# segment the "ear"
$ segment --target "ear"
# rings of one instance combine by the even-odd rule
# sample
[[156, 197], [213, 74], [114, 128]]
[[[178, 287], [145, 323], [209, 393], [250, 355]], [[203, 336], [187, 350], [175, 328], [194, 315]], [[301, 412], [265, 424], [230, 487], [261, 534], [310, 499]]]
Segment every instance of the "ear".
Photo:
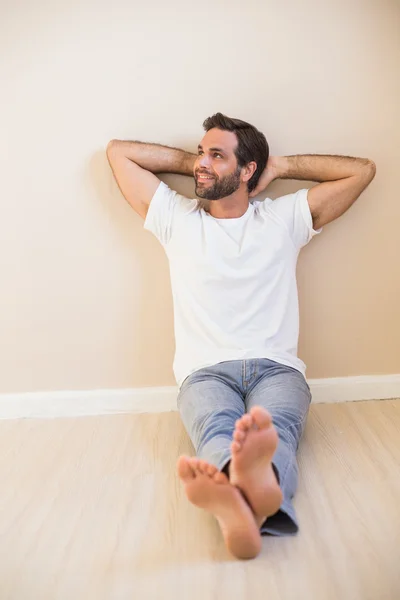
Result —
[[248, 163], [243, 167], [242, 168], [242, 181], [244, 182], [248, 182], [251, 178], [255, 172], [257, 168], [257, 163], [254, 161], [252, 161]]

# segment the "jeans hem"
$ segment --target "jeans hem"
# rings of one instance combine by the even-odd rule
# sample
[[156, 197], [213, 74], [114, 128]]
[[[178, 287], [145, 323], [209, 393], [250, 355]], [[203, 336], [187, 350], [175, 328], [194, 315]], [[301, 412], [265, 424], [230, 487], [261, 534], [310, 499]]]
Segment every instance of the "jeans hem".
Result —
[[261, 535], [287, 536], [296, 535], [299, 529], [295, 512], [292, 504], [288, 501], [284, 501], [278, 512], [267, 518], [265, 522], [261, 525], [260, 530]]

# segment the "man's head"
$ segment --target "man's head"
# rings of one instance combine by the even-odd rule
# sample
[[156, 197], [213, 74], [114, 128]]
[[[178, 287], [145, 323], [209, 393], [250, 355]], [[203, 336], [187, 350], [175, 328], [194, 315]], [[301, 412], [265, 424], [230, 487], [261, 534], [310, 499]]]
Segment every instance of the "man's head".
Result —
[[197, 196], [209, 200], [217, 200], [229, 196], [242, 187], [248, 193], [254, 190], [267, 162], [269, 154], [269, 148], [265, 136], [253, 126], [241, 120], [230, 118], [220, 112], [204, 120], [203, 126], [206, 132], [198, 148], [198, 156], [194, 166], [194, 172]]

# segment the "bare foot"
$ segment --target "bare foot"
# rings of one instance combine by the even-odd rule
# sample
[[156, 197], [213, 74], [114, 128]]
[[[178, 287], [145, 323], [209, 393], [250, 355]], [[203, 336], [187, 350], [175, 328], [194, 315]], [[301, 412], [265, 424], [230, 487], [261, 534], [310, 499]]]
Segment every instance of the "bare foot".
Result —
[[210, 512], [215, 516], [221, 528], [225, 543], [229, 551], [238, 558], [247, 559], [256, 557], [261, 549], [261, 538], [258, 525], [251, 510], [238, 489], [230, 484], [227, 476], [212, 465], [195, 457], [180, 456], [177, 466], [179, 476], [184, 484], [187, 497], [193, 504]]
[[230, 465], [230, 482], [241, 490], [256, 516], [266, 518], [277, 512], [282, 502], [283, 496], [272, 467], [271, 461], [278, 442], [278, 436], [269, 413], [262, 406], [255, 406], [250, 411], [237, 421], [231, 446], [232, 454]]

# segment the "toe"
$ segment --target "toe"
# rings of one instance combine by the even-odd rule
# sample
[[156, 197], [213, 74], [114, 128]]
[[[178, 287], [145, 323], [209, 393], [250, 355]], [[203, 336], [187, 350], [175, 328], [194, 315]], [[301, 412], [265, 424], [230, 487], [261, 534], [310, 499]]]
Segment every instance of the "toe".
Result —
[[205, 474], [207, 473], [208, 463], [206, 463], [206, 461], [200, 459], [198, 465], [198, 469], [200, 473]]
[[240, 429], [237, 430], [236, 429], [233, 435], [233, 439], [239, 442], [243, 441], [244, 440], [246, 436], [246, 432]]
[[245, 430], [249, 430], [253, 424], [253, 419], [250, 413], [246, 413], [242, 418], [243, 423], [244, 427]]
[[247, 431], [251, 425], [252, 421], [252, 418], [250, 414], [247, 414], [242, 417], [236, 423], [236, 430]]
[[185, 481], [189, 481], [195, 477], [192, 467], [190, 458], [186, 456], [180, 456], [177, 463], [177, 468], [178, 474], [181, 479]]
[[214, 474], [213, 479], [214, 481], [219, 484], [228, 484], [229, 482], [229, 481], [225, 473], [218, 471]]
[[195, 475], [199, 473], [199, 459], [196, 457], [191, 457], [190, 460], [190, 464]]
[[260, 428], [265, 428], [270, 426], [272, 422], [272, 419], [270, 414], [267, 410], [260, 406], [253, 406], [250, 412], [255, 424]]
[[208, 464], [207, 468], [207, 472], [210, 477], [213, 477], [218, 470], [216, 466], [214, 465]]
[[235, 454], [240, 451], [241, 448], [241, 444], [239, 442], [235, 441], [234, 440], [231, 444], [231, 450], [233, 454]]

